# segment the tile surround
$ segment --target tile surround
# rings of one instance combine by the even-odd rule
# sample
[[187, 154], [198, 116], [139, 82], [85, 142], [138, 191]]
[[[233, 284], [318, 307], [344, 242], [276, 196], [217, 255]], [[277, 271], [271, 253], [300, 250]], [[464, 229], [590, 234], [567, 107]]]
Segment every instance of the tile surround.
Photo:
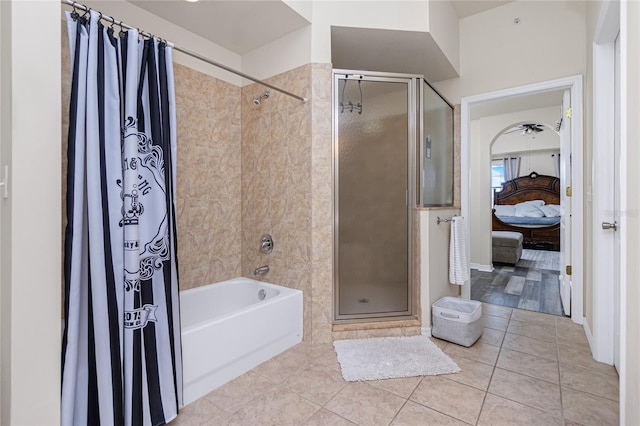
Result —
[[180, 286], [182, 290], [225, 280], [240, 276], [241, 230], [241, 180], [241, 128], [236, 106], [240, 93], [240, 88], [178, 64], [174, 64], [177, 124], [178, 152], [176, 189], [179, 207], [177, 215]]
[[[331, 156], [331, 64], [309, 64], [267, 79], [267, 82], [284, 87], [311, 100], [303, 104], [271, 90], [270, 97], [257, 107], [253, 103], [253, 97], [265, 90], [256, 83], [241, 89], [242, 129], [242, 275], [250, 274], [256, 266], [267, 263], [272, 267], [270, 273], [262, 279], [303, 290], [305, 294], [305, 309], [304, 329], [305, 339], [317, 342], [329, 342], [333, 339], [331, 330], [332, 316], [332, 263], [333, 247]], [[277, 245], [271, 255], [265, 256], [257, 253], [257, 239], [263, 232], [271, 232]]]

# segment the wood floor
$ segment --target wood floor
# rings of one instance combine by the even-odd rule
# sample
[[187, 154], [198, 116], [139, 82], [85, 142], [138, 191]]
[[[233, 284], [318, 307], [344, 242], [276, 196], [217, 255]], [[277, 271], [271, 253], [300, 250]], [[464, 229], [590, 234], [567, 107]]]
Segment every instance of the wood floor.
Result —
[[563, 314], [560, 296], [559, 279], [560, 270], [559, 263], [559, 252], [525, 249], [520, 260], [515, 266], [495, 264], [493, 272], [471, 271], [471, 299], [497, 305], [562, 316]]

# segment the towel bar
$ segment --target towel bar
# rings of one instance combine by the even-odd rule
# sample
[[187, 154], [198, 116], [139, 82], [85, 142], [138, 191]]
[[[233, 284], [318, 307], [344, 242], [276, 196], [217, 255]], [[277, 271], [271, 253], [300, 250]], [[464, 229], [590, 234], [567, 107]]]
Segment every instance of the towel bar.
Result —
[[437, 224], [439, 225], [441, 223], [446, 223], [451, 222], [452, 219], [443, 219], [438, 216], [437, 219]]

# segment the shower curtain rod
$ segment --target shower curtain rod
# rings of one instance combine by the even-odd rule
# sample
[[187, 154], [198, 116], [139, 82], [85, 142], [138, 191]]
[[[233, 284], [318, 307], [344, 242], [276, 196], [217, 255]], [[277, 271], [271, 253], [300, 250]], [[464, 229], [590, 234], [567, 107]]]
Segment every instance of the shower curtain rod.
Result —
[[[304, 102], [308, 102], [308, 98], [297, 95], [275, 86], [237, 70], [203, 56], [195, 52], [176, 46], [171, 43], [174, 50], [175, 50], [219, 68], [247, 79], [264, 86]], [[121, 21], [117, 20], [112, 17], [105, 15], [95, 9], [93, 10], [100, 14], [101, 19], [112, 22], [112, 24], [117, 25], [120, 27], [130, 29], [138, 29], [139, 33], [144, 36], [150, 38], [157, 37], [152, 34], [131, 26]], [[61, 0], [61, 3], [71, 6], [75, 9], [79, 9], [86, 12], [90, 11], [92, 9], [84, 5], [71, 0]]]

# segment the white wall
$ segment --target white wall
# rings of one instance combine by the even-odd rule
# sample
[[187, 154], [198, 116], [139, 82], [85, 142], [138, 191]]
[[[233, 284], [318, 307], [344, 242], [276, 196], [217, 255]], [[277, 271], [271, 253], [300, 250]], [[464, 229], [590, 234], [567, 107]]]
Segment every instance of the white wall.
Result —
[[[152, 14], [125, 0], [85, 0], [85, 4], [132, 25], [158, 35], [188, 49], [257, 78], [264, 79], [311, 62], [331, 63], [331, 25], [409, 31], [430, 31], [446, 57], [455, 69], [459, 70], [459, 36], [457, 15], [448, 1], [323, 1], [285, 1], [289, 6], [312, 23], [312, 24], [241, 56]], [[175, 62], [240, 86], [251, 82], [176, 51], [174, 57]]]
[[450, 223], [436, 224], [437, 216], [448, 219], [459, 214], [459, 209], [433, 209], [420, 211], [420, 251], [421, 255], [420, 264], [421, 289], [420, 296], [422, 319], [421, 317], [422, 328], [431, 327], [431, 305], [442, 297], [449, 296], [456, 297], [460, 295], [460, 286], [449, 284], [448, 273], [449, 255]]
[[1, 145], [2, 163], [10, 166], [10, 198], [0, 200], [2, 241], [1, 292], [2, 424], [29, 425], [59, 424], [60, 402], [60, 319], [61, 257], [60, 248], [61, 198], [60, 183], [61, 179], [60, 42], [60, 5], [57, 0], [31, 1], [2, 1], [2, 63], [1, 72], [2, 104]]
[[457, 14], [450, 1], [436, 0], [438, 1], [429, 1], [429, 31], [432, 36], [455, 70], [459, 73], [460, 69], [460, 49], [459, 26], [459, 20]]
[[[560, 107], [549, 107], [485, 117], [471, 121], [470, 132], [470, 159], [470, 187], [469, 185], [471, 245], [470, 262], [475, 267], [486, 270], [491, 268], [491, 231], [492, 205], [491, 174], [490, 169], [493, 150], [492, 143], [498, 152], [507, 152], [509, 146], [514, 146], [516, 151], [527, 151], [527, 138], [531, 136], [524, 137], [519, 133], [504, 135], [495, 140], [501, 132], [517, 123], [528, 122], [536, 122], [552, 127], [555, 121], [559, 119]], [[529, 147], [535, 140], [548, 158], [548, 168], [553, 171], [549, 150], [559, 148], [559, 138], [556, 133], [548, 128], [536, 136], [536, 140], [529, 139]], [[532, 170], [543, 174], [548, 169], [529, 170], [533, 164], [528, 164], [525, 157], [521, 164], [520, 175], [528, 175]]]
[[[460, 102], [461, 97], [484, 93], [578, 74], [584, 74], [586, 69], [585, 2], [571, 1], [543, 1], [521, 0], [460, 20], [460, 78], [438, 82], [434, 85], [454, 104]], [[517, 16], [521, 22], [517, 25], [512, 22]]]
[[[8, 424], [8, 418], [9, 400], [5, 395], [10, 395], [10, 354], [11, 343], [10, 316], [10, 265], [8, 253], [10, 253], [10, 220], [3, 219], [6, 214], [5, 209], [0, 208], [0, 423]], [[10, 92], [11, 88], [10, 73], [11, 64], [9, 55], [0, 55], [0, 165], [5, 164], [10, 156], [10, 144], [3, 142], [11, 139], [10, 129], [11, 111]], [[11, 34], [10, 3], [6, 2], [0, 2], [0, 52], [9, 52], [11, 48], [10, 39]]]
[[491, 195], [490, 183], [491, 175], [490, 167], [491, 157], [489, 147], [491, 140], [504, 126], [492, 135], [487, 135], [483, 138], [484, 134], [480, 120], [473, 120], [470, 124], [470, 158], [475, 160], [470, 163], [469, 178], [469, 199], [470, 207], [469, 211], [470, 245], [470, 262], [473, 269], [491, 270], [491, 243], [486, 237], [486, 232], [491, 229], [491, 212], [489, 203]]
[[640, 50], [640, 3], [633, 1], [622, 1], [621, 6], [621, 51], [622, 59], [621, 68], [622, 72], [621, 83], [622, 103], [622, 145], [621, 150], [623, 185], [623, 201], [621, 223], [621, 242], [622, 290], [621, 298], [625, 316], [621, 333], [624, 340], [622, 350], [623, 375], [621, 379], [621, 387], [623, 394], [621, 424], [640, 424], [640, 363], [638, 359], [640, 348], [640, 288], [637, 281], [640, 274], [640, 200], [638, 196], [640, 192], [640, 146], [637, 142], [637, 137], [640, 133], [640, 99], [637, 95], [640, 91]]
[[[434, 83], [435, 87], [455, 104], [463, 97], [579, 74], [586, 74], [586, 10], [584, 2], [566, 1], [541, 1], [521, 0], [460, 20], [460, 78]], [[488, 148], [473, 146], [480, 141], [474, 134], [474, 123], [471, 127], [470, 155], [472, 167], [470, 175], [471, 240], [471, 263], [489, 268], [491, 264], [490, 228], [491, 224], [490, 195], [485, 195], [490, 177], [490, 153]], [[495, 136], [500, 129], [493, 129], [491, 135], [482, 130], [484, 141]], [[511, 123], [505, 123], [503, 127], [518, 121], [515, 116]], [[519, 25], [513, 22], [516, 17], [520, 18]], [[556, 117], [548, 123], [553, 126]], [[519, 121], [529, 121], [527, 117]]]
[[501, 155], [496, 155], [492, 150], [492, 161], [499, 160], [502, 164], [502, 159], [507, 156], [512, 157], [521, 157], [521, 163], [518, 176], [521, 177], [530, 175], [533, 171], [541, 175], [556, 176], [553, 162], [555, 157], [550, 156], [559, 154], [559, 148], [556, 150], [531, 151], [517, 152]]
[[[593, 110], [593, 43], [597, 24], [603, 5], [603, 1], [597, 0], [587, 1], [587, 12], [586, 16], [587, 28], [587, 71], [585, 80], [584, 115], [585, 120], [584, 147], [584, 164], [588, 166], [584, 168], [585, 192], [586, 196], [584, 202], [584, 224], [592, 224], [596, 215], [594, 210], [595, 206], [592, 200], [594, 176], [593, 175], [594, 153], [593, 146]], [[584, 306], [585, 318], [590, 330], [594, 330], [592, 318], [593, 314], [593, 283], [594, 277], [593, 268], [585, 268], [584, 281]], [[584, 248], [585, 265], [593, 265], [594, 247], [594, 237], [593, 226], [587, 226], [585, 231]]]
[[312, 62], [325, 63], [331, 63], [331, 26], [340, 26], [394, 30], [413, 31], [429, 31], [429, 1], [356, 1], [342, 0], [340, 1], [313, 1], [312, 30]]
[[[227, 49], [172, 23], [161, 18], [125, 0], [86, 0], [78, 2], [124, 22], [129, 25], [159, 36], [172, 42], [176, 45], [200, 54], [237, 70], [242, 67], [241, 56]], [[242, 79], [235, 75], [179, 52], [174, 51], [174, 62], [184, 65], [201, 72], [226, 81], [237, 86], [242, 86]], [[69, 7], [62, 7], [63, 12], [72, 9]]]
[[[242, 56], [241, 62], [242, 66], [242, 72], [259, 79], [264, 79], [293, 69], [311, 62], [311, 37], [312, 33], [311, 26], [306, 26], [292, 33], [265, 45]], [[281, 87], [286, 90], [292, 91], [292, 87]], [[252, 82], [244, 80], [243, 86]], [[303, 94], [295, 93], [301, 96], [310, 96], [310, 94]]]

